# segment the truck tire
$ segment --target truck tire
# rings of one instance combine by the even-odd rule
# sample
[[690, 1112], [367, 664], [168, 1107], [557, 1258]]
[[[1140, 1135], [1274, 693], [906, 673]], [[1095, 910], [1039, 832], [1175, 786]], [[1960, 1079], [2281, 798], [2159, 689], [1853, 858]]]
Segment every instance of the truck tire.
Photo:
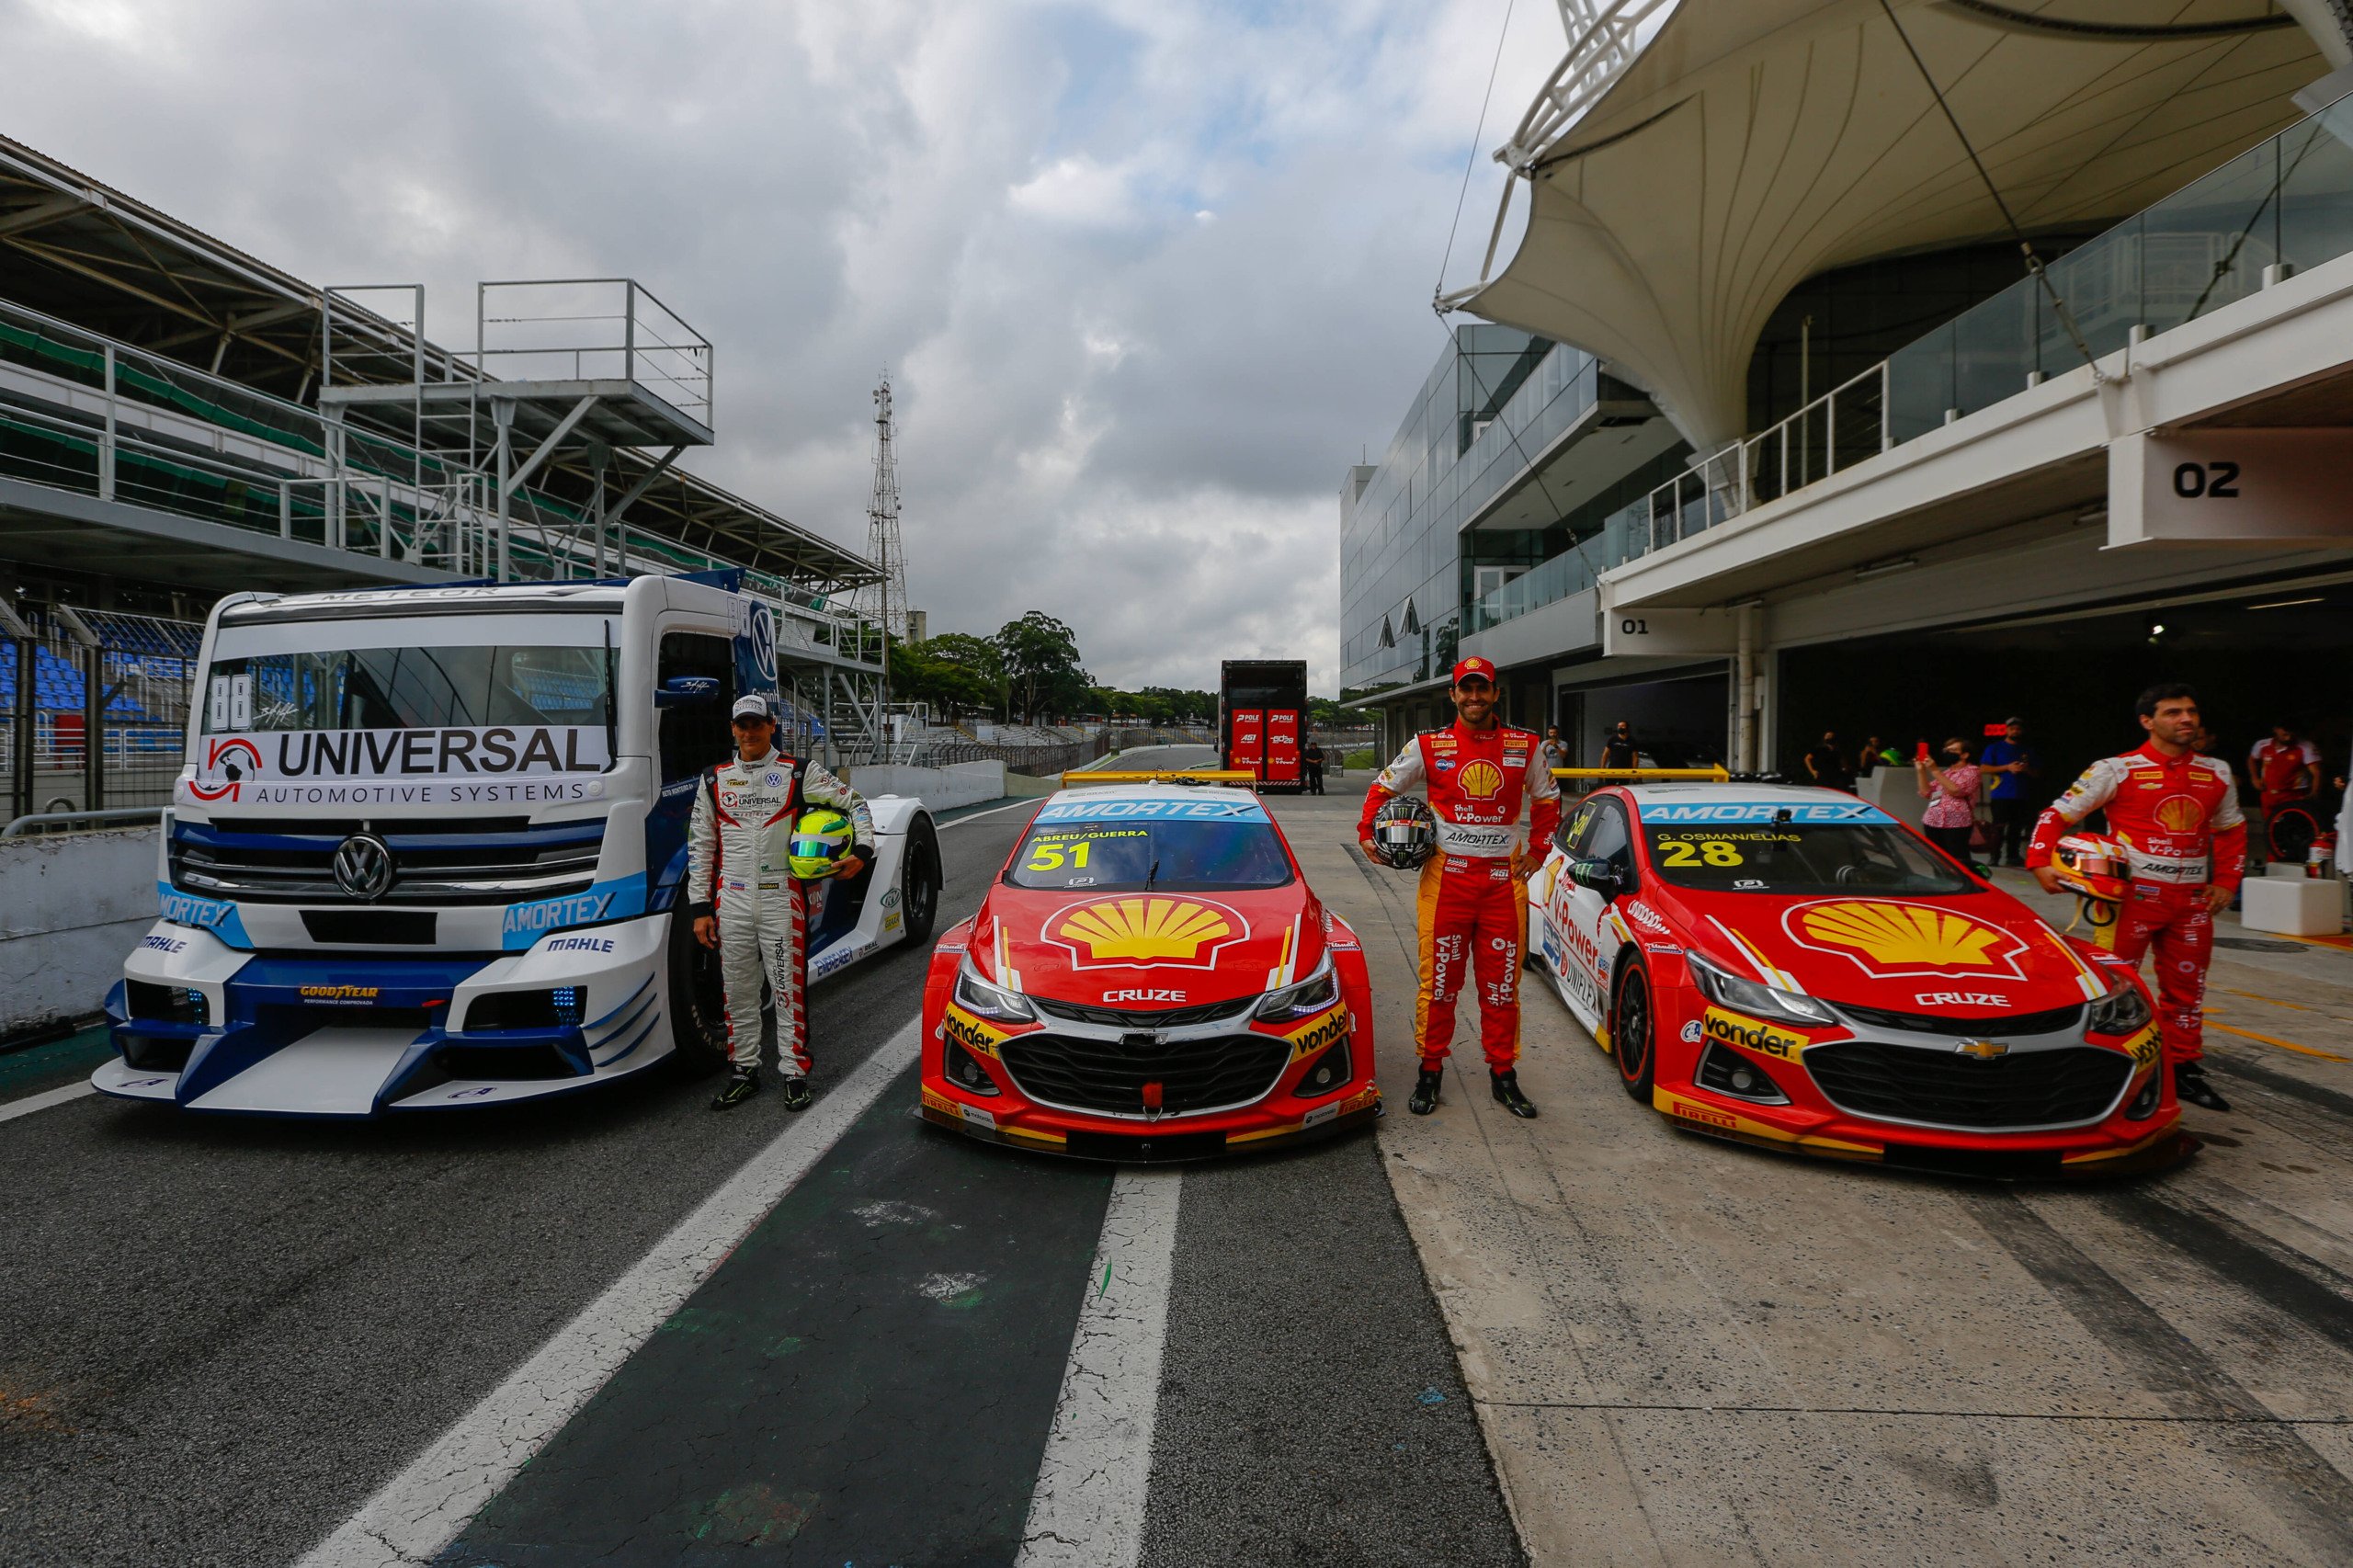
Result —
[[911, 828], [903, 858], [900, 891], [906, 938], [911, 945], [928, 941], [938, 918], [943, 879], [936, 831], [930, 815], [919, 813]]
[[668, 981], [675, 1055], [682, 1070], [693, 1077], [705, 1076], [727, 1063], [729, 1051], [722, 985], [717, 953], [693, 939], [691, 920], [682, 905], [672, 912], [668, 952]]

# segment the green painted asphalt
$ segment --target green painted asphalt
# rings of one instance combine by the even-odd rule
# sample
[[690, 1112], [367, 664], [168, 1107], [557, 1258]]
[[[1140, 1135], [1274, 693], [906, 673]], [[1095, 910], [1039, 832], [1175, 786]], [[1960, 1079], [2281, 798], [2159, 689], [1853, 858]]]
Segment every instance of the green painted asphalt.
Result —
[[112, 1053], [104, 1025], [89, 1028], [58, 1040], [0, 1052], [0, 1105], [85, 1079]]

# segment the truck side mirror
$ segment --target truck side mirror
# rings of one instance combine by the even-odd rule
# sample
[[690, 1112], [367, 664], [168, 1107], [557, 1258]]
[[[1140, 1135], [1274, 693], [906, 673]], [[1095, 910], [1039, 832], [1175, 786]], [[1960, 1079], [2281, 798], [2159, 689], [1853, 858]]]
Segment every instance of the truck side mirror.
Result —
[[657, 710], [666, 710], [697, 707], [714, 701], [721, 694], [722, 683], [717, 677], [703, 676], [676, 676], [665, 682], [654, 693], [654, 705]]
[[1610, 861], [1599, 859], [1572, 859], [1568, 868], [1570, 878], [1579, 885], [1599, 893], [1606, 899], [1616, 897], [1622, 890], [1622, 879], [1619, 868]]

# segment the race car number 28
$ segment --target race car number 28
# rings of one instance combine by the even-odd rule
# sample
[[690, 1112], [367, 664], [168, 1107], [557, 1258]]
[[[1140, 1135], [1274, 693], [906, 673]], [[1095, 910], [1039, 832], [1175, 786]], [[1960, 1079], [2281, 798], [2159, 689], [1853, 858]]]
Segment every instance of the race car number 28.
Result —
[[1670, 840], [1659, 845], [1661, 865], [1669, 868], [1686, 868], [1705, 865], [1714, 867], [1732, 867], [1745, 864], [1744, 857], [1736, 844], [1722, 839], [1693, 840]]

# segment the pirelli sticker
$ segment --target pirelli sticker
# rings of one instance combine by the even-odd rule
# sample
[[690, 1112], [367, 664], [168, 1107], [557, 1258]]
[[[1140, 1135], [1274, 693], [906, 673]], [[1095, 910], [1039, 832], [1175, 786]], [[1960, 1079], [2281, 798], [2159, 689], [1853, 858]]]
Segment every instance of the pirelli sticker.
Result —
[[958, 1044], [977, 1054], [992, 1057], [998, 1057], [998, 1045], [1009, 1036], [951, 1002], [945, 1009], [940, 1028], [941, 1038]]
[[1347, 1038], [1350, 1032], [1350, 1017], [1345, 1004], [1336, 1004], [1331, 1010], [1291, 1031], [1286, 1037], [1291, 1044], [1290, 1061], [1296, 1062], [1317, 1053]]
[[1702, 1019], [1702, 1033], [1706, 1039], [1720, 1041], [1784, 1061], [1796, 1062], [1808, 1041], [1803, 1038], [1764, 1022], [1711, 1006]]
[[1653, 1107], [1691, 1131], [1747, 1142], [1780, 1145], [1824, 1156], [1858, 1160], [1876, 1160], [1884, 1156], [1882, 1146], [1784, 1129], [1717, 1107], [1696, 1103], [1664, 1088], [1654, 1087]]

